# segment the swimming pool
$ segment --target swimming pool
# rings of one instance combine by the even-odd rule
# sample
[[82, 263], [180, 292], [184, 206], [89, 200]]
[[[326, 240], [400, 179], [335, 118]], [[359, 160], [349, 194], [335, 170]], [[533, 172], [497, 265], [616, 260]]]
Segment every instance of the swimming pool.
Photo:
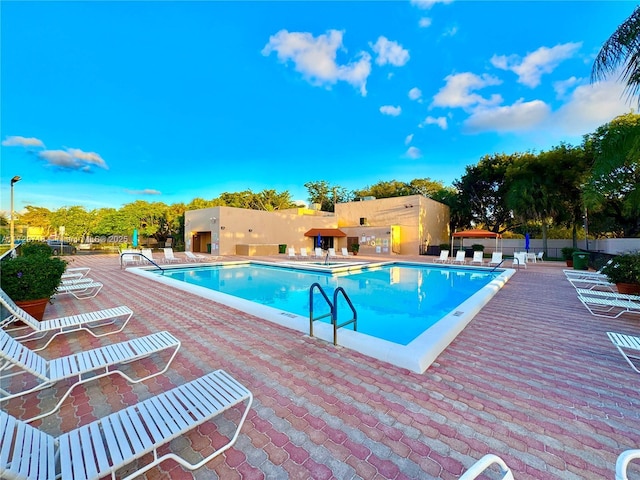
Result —
[[[280, 324], [309, 333], [309, 287], [314, 283], [318, 283], [331, 299], [335, 288], [342, 287], [358, 311], [358, 332], [340, 328], [338, 335], [338, 344], [415, 371], [423, 372], [513, 273], [513, 270], [502, 270], [490, 273], [488, 269], [441, 266], [395, 262], [352, 266], [333, 273], [306, 263], [304, 269], [259, 262], [234, 262], [216, 266], [170, 267], [163, 274], [139, 269], [129, 269], [140, 274], [234, 307]], [[333, 331], [327, 318], [314, 324], [314, 335], [333, 342]], [[314, 318], [329, 313], [329, 308], [315, 288], [313, 298]], [[347, 320], [353, 315], [342, 299], [338, 302], [339, 322]]]

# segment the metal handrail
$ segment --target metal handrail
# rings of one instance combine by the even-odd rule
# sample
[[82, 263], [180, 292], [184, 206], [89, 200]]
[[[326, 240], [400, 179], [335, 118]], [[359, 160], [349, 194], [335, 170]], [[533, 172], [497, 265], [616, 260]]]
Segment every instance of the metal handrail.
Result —
[[[333, 299], [334, 307], [333, 312], [333, 316], [332, 321], [334, 329], [334, 345], [337, 345], [337, 330], [342, 327], [346, 326], [352, 323], [354, 324], [354, 331], [357, 331], [357, 312], [350, 299], [342, 287], [338, 287], [334, 292]], [[340, 292], [343, 296], [353, 313], [353, 318], [341, 324], [338, 324], [338, 295]]]
[[499, 268], [506, 259], [503, 258], [489, 273], [493, 273], [497, 268]]
[[[331, 317], [333, 322], [333, 316], [334, 306], [331, 301], [322, 288], [320, 284], [316, 282], [311, 285], [309, 292], [309, 303], [310, 307], [309, 314], [310, 326], [309, 331], [309, 335], [313, 338], [313, 322], [327, 317]], [[322, 315], [316, 318], [313, 317], [313, 291], [316, 287], [322, 295], [326, 302], [330, 308], [330, 313]]]
[[[352, 323], [354, 324], [354, 331], [357, 331], [357, 312], [350, 299], [343, 288], [339, 287], [334, 291], [333, 298], [333, 303], [329, 298], [320, 284], [316, 282], [311, 285], [309, 292], [309, 303], [310, 307], [309, 312], [309, 335], [313, 338], [313, 322], [330, 316], [334, 331], [333, 340], [334, 345], [337, 345], [337, 330]], [[330, 309], [329, 313], [313, 318], [313, 292], [316, 287], [322, 295]], [[353, 313], [353, 318], [341, 324], [338, 324], [338, 295], [341, 294], [346, 301]]]

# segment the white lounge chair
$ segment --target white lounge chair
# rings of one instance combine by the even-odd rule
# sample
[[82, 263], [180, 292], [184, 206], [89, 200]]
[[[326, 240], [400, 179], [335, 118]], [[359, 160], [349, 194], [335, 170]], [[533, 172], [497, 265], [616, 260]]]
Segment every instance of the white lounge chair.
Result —
[[527, 269], [527, 265], [526, 252], [515, 252], [512, 261], [512, 267], [518, 267], [523, 266]]
[[501, 252], [493, 252], [490, 260], [488, 263], [489, 266], [494, 265], [498, 265], [502, 263], [503, 261], [503, 253]]
[[619, 455], [616, 464], [616, 471], [615, 480], [629, 480], [627, 473], [629, 463], [634, 460], [640, 459], [640, 449], [631, 449], [623, 452]]
[[328, 251], [328, 257], [331, 258], [337, 258], [337, 254], [336, 253], [335, 248], [329, 248]]
[[288, 258], [291, 260], [295, 260], [297, 257], [295, 250], [295, 248], [289, 248], [288, 251]]
[[136, 265], [140, 263], [140, 251], [136, 249], [125, 249], [120, 251], [120, 258], [121, 266]]
[[608, 281], [607, 277], [594, 276], [590, 277], [577, 277], [567, 276], [568, 280], [574, 288], [579, 289], [603, 289], [608, 290], [611, 292], [615, 292], [616, 288], [615, 284]]
[[465, 258], [466, 252], [463, 250], [458, 250], [456, 253], [456, 257], [450, 262], [453, 264], [465, 264], [466, 262], [466, 256]]
[[299, 257], [302, 259], [308, 259], [310, 258], [307, 252], [307, 249], [303, 247], [300, 249], [300, 253]]
[[346, 247], [342, 247], [341, 250], [341, 255], [344, 257], [349, 257], [349, 253], [347, 248]]
[[483, 255], [483, 251], [474, 251], [473, 257], [471, 261], [470, 260], [470, 264], [475, 264], [484, 265]]
[[449, 250], [441, 250], [440, 255], [438, 258], [434, 259], [434, 263], [447, 263], [449, 259]]
[[633, 336], [614, 332], [607, 332], [607, 335], [612, 342], [621, 354], [636, 372], [640, 373], [640, 369], [633, 363], [631, 359], [635, 359], [640, 360], [640, 337]]
[[537, 260], [543, 262], [544, 253], [542, 250], [540, 253], [539, 251], [536, 255]]
[[157, 265], [157, 262], [153, 255], [153, 252], [151, 248], [143, 248], [141, 251], [141, 256], [139, 257], [142, 263], [156, 263]]
[[[145, 456], [152, 462], [137, 468], [128, 475], [125, 480], [140, 476], [168, 459], [174, 460], [187, 469], [196, 470], [235, 444], [253, 401], [252, 393], [223, 370], [218, 370], [195, 380], [70, 431], [56, 438], [0, 410], [0, 474], [3, 479], [26, 479], [30, 480], [53, 479], [95, 480], [105, 477], [115, 477], [115, 472]], [[157, 450], [164, 445], [230, 409], [247, 402], [233, 434], [227, 437], [227, 442], [195, 464], [176, 454]]]
[[72, 295], [77, 299], [93, 298], [97, 295], [103, 286], [101, 282], [90, 281], [92, 282], [88, 282], [71, 284], [62, 284], [57, 287], [56, 291], [56, 295], [63, 294], [68, 294]]
[[[494, 465], [498, 465], [501, 480], [514, 480], [514, 477], [510, 469], [502, 459], [496, 455], [492, 454], [487, 454], [481, 458], [459, 477], [459, 480], [473, 480], [477, 478]], [[493, 476], [490, 478], [499, 478]]]
[[316, 247], [314, 250], [314, 257], [320, 259], [324, 258], [324, 254], [322, 248]]
[[82, 278], [86, 276], [90, 270], [90, 267], [76, 267], [72, 268], [66, 268], [62, 276], [62, 280]]
[[576, 289], [579, 299], [592, 315], [610, 318], [616, 318], [625, 313], [631, 313], [640, 314], [640, 296], [588, 289]]
[[[48, 360], [23, 345], [13, 338], [4, 330], [0, 330], [0, 369], [3, 373], [1, 380], [6, 380], [7, 385], [0, 385], [0, 403], [5, 401], [47, 388], [63, 380], [74, 380], [53, 409], [28, 420], [28, 422], [45, 417], [58, 410], [63, 402], [77, 385], [113, 374], [118, 374], [132, 383], [138, 383], [163, 373], [168, 369], [180, 346], [180, 341], [168, 332], [160, 332], [131, 340]], [[117, 367], [162, 351], [175, 349], [164, 368], [157, 372], [135, 380]], [[24, 382], [16, 381], [11, 377], [22, 379], [27, 386], [20, 390], [15, 386]]]
[[174, 263], [181, 262], [179, 258], [175, 257], [173, 250], [169, 247], [165, 247], [163, 250], [164, 254], [164, 262], [167, 263]]
[[76, 285], [90, 283], [94, 282], [95, 281], [91, 278], [87, 277], [83, 277], [79, 278], [75, 277], [77, 278], [62, 278], [61, 281], [61, 285]]
[[207, 257], [200, 255], [194, 254], [193, 252], [189, 251], [185, 251], [185, 256], [187, 261], [192, 262], [201, 262], [207, 260]]
[[[0, 326], [10, 332], [17, 332], [28, 329], [28, 333], [16, 335], [13, 338], [24, 343], [41, 339], [53, 334], [42, 347], [31, 351], [38, 351], [47, 347], [56, 336], [82, 330], [86, 331], [95, 337], [99, 337], [121, 332], [125, 327], [133, 314], [132, 310], [126, 306], [122, 306], [64, 317], [38, 321], [28, 313], [18, 306], [4, 291], [0, 290], [0, 302], [10, 315], [0, 322]], [[102, 330], [102, 327], [115, 324], [121, 322], [120, 326], [101, 333], [96, 333], [94, 329]], [[23, 326], [12, 326], [17, 322], [23, 322]]]

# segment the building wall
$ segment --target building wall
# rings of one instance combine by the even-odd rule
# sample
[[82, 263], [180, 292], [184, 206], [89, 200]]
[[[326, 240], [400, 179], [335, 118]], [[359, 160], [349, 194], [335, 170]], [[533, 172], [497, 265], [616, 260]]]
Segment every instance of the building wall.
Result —
[[[391, 226], [398, 227], [400, 231], [400, 254], [419, 254], [426, 246], [443, 242], [448, 242], [449, 234], [449, 210], [447, 206], [420, 195], [409, 196], [341, 203], [336, 205], [336, 212], [338, 219], [338, 227], [347, 233], [343, 227], [349, 227], [360, 226], [360, 220], [366, 217], [366, 224], [362, 227], [382, 227], [380, 234], [382, 238], [391, 234]], [[370, 229], [356, 230], [360, 239], [370, 237], [374, 234]], [[370, 253], [365, 250], [361, 250], [363, 254]], [[350, 228], [349, 237], [353, 233]]]
[[[390, 254], [392, 250], [392, 236], [400, 237], [396, 254], [419, 254], [429, 244], [448, 242], [449, 207], [420, 195], [343, 203], [336, 204], [336, 214], [306, 209], [293, 209], [271, 212], [228, 207], [216, 207], [185, 212], [185, 245], [187, 250], [206, 252], [204, 243], [211, 243], [211, 253], [222, 255], [236, 255], [236, 245], [284, 244], [299, 251], [302, 246], [312, 250], [314, 239], [303, 235], [312, 228], [339, 228], [350, 237], [357, 237], [363, 254]], [[334, 245], [337, 250], [347, 246], [347, 237], [335, 238]], [[367, 225], [360, 225], [360, 218], [367, 218]], [[198, 234], [195, 249], [193, 239]]]
[[312, 228], [336, 228], [337, 223], [334, 216], [306, 209], [291, 209], [279, 212], [271, 212], [230, 207], [214, 207], [209, 209], [194, 210], [185, 212], [185, 244], [188, 251], [194, 247], [188, 240], [192, 239], [194, 232], [211, 232], [212, 253], [222, 255], [235, 255], [237, 244], [251, 245], [264, 244], [286, 244], [288, 248], [292, 247], [299, 251], [300, 247], [313, 248], [313, 239], [303, 234]]

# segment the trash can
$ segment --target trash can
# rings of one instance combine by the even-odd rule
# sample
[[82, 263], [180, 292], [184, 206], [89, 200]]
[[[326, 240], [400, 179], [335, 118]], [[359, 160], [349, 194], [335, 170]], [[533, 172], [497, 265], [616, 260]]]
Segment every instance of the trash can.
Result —
[[286, 252], [287, 245], [285, 244], [280, 244], [278, 245], [279, 249], [279, 254], [285, 254]]
[[589, 254], [585, 252], [577, 251], [573, 253], [573, 268], [576, 270], [588, 270]]
[[207, 243], [207, 253], [209, 253], [210, 255], [211, 251], [211, 243]]

